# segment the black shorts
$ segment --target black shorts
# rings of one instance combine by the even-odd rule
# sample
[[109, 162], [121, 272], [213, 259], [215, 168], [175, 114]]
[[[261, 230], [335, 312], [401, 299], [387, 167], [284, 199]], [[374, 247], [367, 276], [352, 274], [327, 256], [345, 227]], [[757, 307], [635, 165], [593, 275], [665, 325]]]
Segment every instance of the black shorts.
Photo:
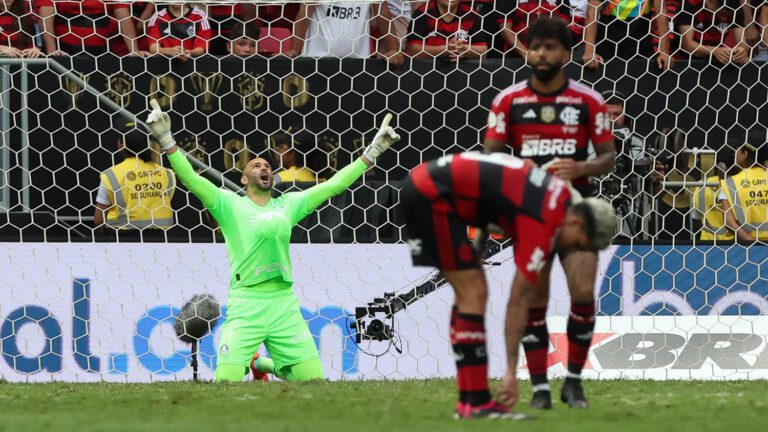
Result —
[[467, 234], [467, 223], [462, 220], [456, 212], [452, 202], [441, 198], [431, 200], [420, 193], [409, 177], [405, 183], [400, 193], [400, 199], [399, 210], [405, 222], [405, 238], [409, 247], [414, 265], [434, 267], [444, 271], [475, 269], [481, 268], [480, 256]]

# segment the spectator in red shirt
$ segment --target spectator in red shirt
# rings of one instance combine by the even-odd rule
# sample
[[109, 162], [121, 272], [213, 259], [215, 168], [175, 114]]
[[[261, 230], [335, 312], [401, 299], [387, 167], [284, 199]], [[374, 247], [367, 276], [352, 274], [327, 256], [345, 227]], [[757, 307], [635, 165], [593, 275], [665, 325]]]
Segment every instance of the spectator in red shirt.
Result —
[[27, 58], [38, 58], [42, 53], [33, 43], [33, 36], [35, 32], [29, 9], [29, 2], [22, 0], [4, 0], [0, 6], [0, 54], [14, 58], [26, 57]]
[[567, 23], [572, 23], [572, 12], [568, 0], [501, 0], [496, 3], [500, 10], [503, 22], [503, 26], [504, 30], [502, 34], [508, 45], [522, 58], [526, 58], [528, 48], [525, 43], [528, 29], [541, 15], [548, 16], [556, 16], [563, 19]]
[[[148, 46], [146, 37], [146, 25], [155, 12], [155, 4], [150, 2], [135, 1], [131, 3], [131, 15], [136, 31], [136, 37], [138, 41], [138, 50], [148, 53]], [[115, 53], [122, 55], [128, 51], [122, 39], [117, 38], [110, 41], [110, 49]], [[118, 22], [113, 20], [112, 26], [117, 30]]]
[[145, 56], [146, 52], [139, 50], [136, 29], [133, 22], [129, 5], [125, 3], [106, 2], [99, 0], [68, 1], [52, 0], [35, 0], [35, 5], [38, 9], [42, 21], [43, 29], [42, 34], [45, 51], [48, 55], [72, 55], [85, 52], [94, 55], [100, 55], [106, 53], [109, 47], [109, 41], [119, 34], [125, 42], [126, 52], [114, 52], [119, 55], [125, 54]]
[[[675, 20], [678, 24], [679, 32], [682, 36], [682, 48], [693, 57], [704, 58], [712, 58], [722, 64], [734, 63], [739, 64], [744, 64], [750, 60], [751, 48], [744, 40], [744, 12], [740, 0], [684, 0], [682, 11]], [[732, 48], [725, 41], [731, 36], [737, 45]]]
[[452, 0], [438, 0], [433, 4], [428, 4], [425, 8], [416, 11], [410, 24], [410, 30], [406, 40], [406, 55], [422, 58], [444, 57], [455, 63], [460, 59], [473, 59], [480, 58], [488, 49], [488, 42], [482, 31], [482, 21], [479, 16], [468, 3]]
[[147, 32], [149, 43], [149, 49], [152, 54], [161, 54], [185, 61], [192, 57], [196, 57], [206, 54], [211, 34], [210, 24], [204, 11], [197, 7], [187, 4], [170, 4], [168, 8], [158, 11], [149, 22]]

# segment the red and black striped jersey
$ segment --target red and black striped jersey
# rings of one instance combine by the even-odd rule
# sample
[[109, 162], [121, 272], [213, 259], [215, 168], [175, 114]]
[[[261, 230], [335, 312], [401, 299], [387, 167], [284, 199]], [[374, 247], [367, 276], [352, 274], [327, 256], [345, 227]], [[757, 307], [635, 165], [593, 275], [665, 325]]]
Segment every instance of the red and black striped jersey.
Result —
[[54, 31], [59, 41], [60, 48], [66, 52], [92, 51], [106, 48], [108, 40], [117, 34], [118, 25], [114, 15], [115, 9], [129, 9], [128, 3], [107, 2], [96, 0], [73, 1], [35, 0], [35, 7], [53, 7], [55, 15], [54, 24]]
[[235, 4], [233, 5], [209, 6], [207, 12], [209, 19], [217, 21], [221, 21], [232, 18], [241, 18], [243, 13], [241, 4]]
[[[499, 141], [511, 146], [513, 154], [519, 157], [529, 159], [541, 166], [558, 157], [584, 161], [588, 156], [588, 147], [590, 140], [595, 146], [612, 140], [612, 124], [606, 110], [603, 98], [594, 90], [573, 80], [568, 80], [562, 88], [550, 94], [541, 94], [532, 88], [529, 81], [525, 80], [500, 92], [493, 101], [489, 113], [485, 141]], [[574, 179], [574, 186], [582, 192], [589, 194], [589, 178]]]
[[513, 242], [518, 270], [524, 272], [529, 280], [534, 281], [540, 267], [527, 262], [534, 257], [543, 262], [551, 257], [555, 238], [561, 226], [571, 199], [571, 194], [564, 181], [516, 157], [502, 153], [488, 154], [469, 152], [450, 155], [420, 165], [411, 172], [411, 180], [418, 191], [432, 201], [443, 201], [451, 205], [463, 222], [470, 226], [500, 228]]
[[406, 38], [407, 45], [420, 44], [428, 46], [446, 46], [449, 39], [455, 38], [466, 41], [471, 45], [482, 46], [488, 46], [488, 41], [482, 31], [482, 19], [472, 8], [469, 4], [462, 2], [459, 6], [454, 19], [450, 21], [445, 21], [436, 4], [423, 10], [418, 10], [414, 15], [410, 24], [409, 33]]
[[150, 46], [158, 42], [161, 48], [177, 47], [183, 43], [184, 49], [189, 50], [201, 47], [207, 50], [208, 42], [211, 37], [211, 28], [205, 12], [196, 7], [188, 7], [185, 13], [177, 18], [169, 9], [164, 9], [156, 13], [148, 23], [147, 36]]
[[[7, 11], [0, 13], [0, 44], [14, 47], [18, 49], [25, 49], [33, 47], [32, 38], [35, 32], [31, 22], [28, 18], [29, 14], [28, 2], [24, 2], [24, 16], [18, 16], [11, 12]], [[29, 24], [29, 28], [23, 28], [25, 22]]]
[[275, 4], [261, 4], [258, 8], [258, 14], [259, 20], [273, 28], [276, 27], [293, 29], [293, 27], [300, 5], [299, 3]]
[[555, 16], [559, 17], [570, 24], [572, 21], [572, 17], [571, 9], [567, 0], [502, 0], [496, 3], [501, 11], [501, 15], [504, 21], [511, 24], [511, 28], [518, 35], [516, 36], [525, 43], [528, 28], [537, 20], [539, 16]]
[[235, 22], [244, 22], [242, 5], [238, 4], [223, 6], [209, 6], [207, 13], [210, 22], [216, 33], [214, 36], [221, 35], [228, 37]]
[[[684, 27], [692, 27], [694, 41], [703, 45], [712, 46], [719, 46], [724, 44], [730, 32], [734, 29], [743, 27], [745, 19], [743, 8], [738, 2], [736, 11], [725, 3], [717, 12], [709, 10], [705, 4], [705, 0], [684, 0], [682, 10], [675, 18], [675, 22], [679, 28]], [[679, 33], [683, 33], [682, 28]]]

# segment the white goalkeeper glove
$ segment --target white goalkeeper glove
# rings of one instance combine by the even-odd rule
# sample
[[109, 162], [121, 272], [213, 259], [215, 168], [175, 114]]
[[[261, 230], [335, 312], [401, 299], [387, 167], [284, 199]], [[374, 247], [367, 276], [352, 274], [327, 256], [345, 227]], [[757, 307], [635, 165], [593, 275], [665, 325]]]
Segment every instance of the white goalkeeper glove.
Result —
[[378, 157], [394, 143], [400, 140], [400, 136], [395, 131], [389, 124], [392, 118], [392, 114], [386, 114], [379, 130], [375, 136], [371, 144], [364, 151], [363, 156], [372, 163], [374, 163]]
[[164, 150], [168, 150], [173, 147], [176, 143], [171, 131], [171, 121], [169, 115], [165, 112], [163, 112], [158, 102], [154, 98], [150, 102], [152, 109], [146, 121], [147, 125], [151, 129], [152, 133]]

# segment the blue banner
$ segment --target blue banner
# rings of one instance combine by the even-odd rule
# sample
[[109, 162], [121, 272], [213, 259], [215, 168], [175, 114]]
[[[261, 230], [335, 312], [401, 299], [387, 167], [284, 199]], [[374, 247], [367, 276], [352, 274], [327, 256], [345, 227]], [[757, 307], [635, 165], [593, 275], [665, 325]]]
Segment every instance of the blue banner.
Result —
[[620, 246], [616, 248], [607, 267], [599, 294], [599, 312], [603, 315], [768, 315], [768, 246]]

